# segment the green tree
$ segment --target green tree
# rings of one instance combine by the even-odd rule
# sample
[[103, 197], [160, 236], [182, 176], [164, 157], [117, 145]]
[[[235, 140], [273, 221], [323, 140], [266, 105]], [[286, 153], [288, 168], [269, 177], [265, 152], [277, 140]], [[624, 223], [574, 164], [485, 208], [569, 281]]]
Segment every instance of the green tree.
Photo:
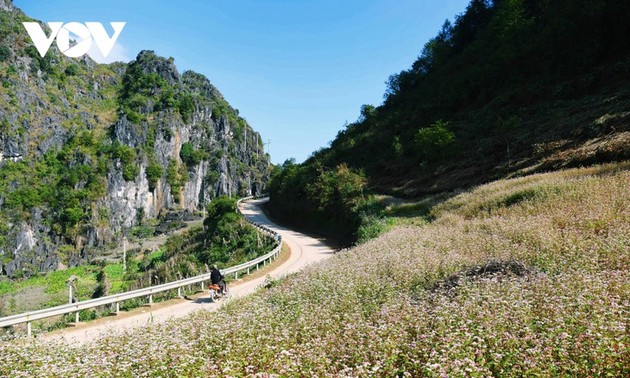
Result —
[[203, 160], [208, 158], [207, 154], [200, 150], [194, 148], [191, 143], [187, 142], [182, 145], [180, 152], [180, 157], [185, 164], [190, 167], [194, 166], [198, 164]]
[[64, 215], [63, 217], [67, 225], [71, 227], [75, 225], [83, 218], [84, 212], [82, 208], [77, 204], [77, 205], [70, 207], [66, 208], [64, 211]]
[[211, 201], [207, 208], [207, 216], [204, 221], [204, 225], [211, 228], [215, 226], [219, 220], [227, 214], [236, 214], [236, 200], [228, 197], [229, 196], [219, 196]]
[[0, 46], [0, 62], [3, 62], [7, 60], [11, 55], [11, 50], [6, 46]]
[[181, 116], [184, 122], [188, 122], [189, 119], [194, 110], [194, 102], [192, 96], [189, 94], [185, 94], [180, 96], [178, 103], [178, 109]]
[[309, 200], [317, 204], [320, 211], [328, 212], [332, 214], [339, 212], [345, 212], [345, 215], [350, 215], [355, 204], [363, 198], [363, 194], [366, 184], [365, 176], [360, 172], [356, 172], [352, 170], [345, 164], [341, 164], [333, 170], [320, 169], [318, 177], [311, 183], [307, 184], [306, 189]]
[[146, 169], [146, 176], [149, 183], [149, 186], [150, 190], [154, 190], [158, 181], [161, 177], [163, 173], [163, 171], [162, 166], [155, 162], [152, 162]]
[[392, 147], [394, 154], [395, 157], [398, 158], [402, 157], [404, 153], [404, 148], [399, 136], [395, 136], [392, 143]]
[[181, 201], [179, 196], [182, 185], [184, 185], [187, 179], [187, 172], [184, 166], [180, 166], [175, 159], [169, 158], [169, 163], [167, 168], [166, 177], [167, 182], [171, 188], [171, 192], [176, 202]]
[[132, 163], [128, 163], [123, 166], [123, 177], [125, 181], [133, 181], [137, 176], [139, 172], [139, 167], [136, 165]]
[[106, 274], [105, 269], [101, 268], [96, 275], [96, 279], [98, 284], [96, 289], [92, 295], [92, 298], [98, 298], [109, 295], [111, 288], [111, 284]]
[[441, 120], [437, 120], [431, 127], [425, 128], [421, 128], [416, 134], [415, 141], [419, 151], [424, 157], [426, 162], [431, 162], [439, 155], [443, 160], [446, 155], [446, 148], [455, 142], [455, 134], [448, 130], [448, 122]]

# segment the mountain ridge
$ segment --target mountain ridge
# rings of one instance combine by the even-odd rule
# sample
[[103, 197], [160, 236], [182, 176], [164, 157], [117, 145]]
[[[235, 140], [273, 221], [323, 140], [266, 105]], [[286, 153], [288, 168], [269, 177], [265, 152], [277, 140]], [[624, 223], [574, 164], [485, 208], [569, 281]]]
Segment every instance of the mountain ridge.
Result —
[[153, 51], [144, 50], [130, 63], [97, 64], [88, 57], [74, 59], [63, 56], [54, 44], [43, 59], [37, 52], [20, 22], [33, 21], [10, 1], [2, 0], [0, 4], [0, 198], [0, 220], [0, 275], [19, 277], [81, 264], [99, 257], [103, 250], [116, 244], [135, 227], [149, 223], [170, 211], [195, 211], [202, 208], [217, 196], [259, 194], [264, 190], [269, 173], [269, 157], [264, 151], [262, 139], [226, 100], [205, 76], [191, 71], [179, 73], [172, 58], [159, 57]]

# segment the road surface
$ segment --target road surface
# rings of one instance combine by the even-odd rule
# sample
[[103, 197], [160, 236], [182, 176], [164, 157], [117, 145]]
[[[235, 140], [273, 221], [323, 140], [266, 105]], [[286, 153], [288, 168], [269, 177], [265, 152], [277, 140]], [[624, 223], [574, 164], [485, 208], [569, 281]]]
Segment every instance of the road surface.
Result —
[[[139, 313], [129, 314], [123, 314], [118, 317], [107, 317], [91, 323], [81, 323], [78, 327], [64, 329], [57, 332], [41, 335], [45, 339], [62, 339], [74, 344], [97, 340], [100, 336], [140, 328], [152, 322], [161, 322], [168, 319], [184, 317], [193, 312], [201, 310], [213, 311], [232, 298], [238, 297], [252, 293], [264, 282], [265, 276], [241, 283], [237, 282], [231, 283], [229, 297], [216, 303], [211, 302], [207, 296], [193, 300], [180, 300], [171, 305], [157, 305], [153, 307], [145, 307]], [[283, 276], [300, 270], [306, 266], [326, 258], [334, 254], [334, 250], [326, 245], [323, 241], [272, 223], [264, 214], [259, 206], [268, 200], [260, 199], [241, 203], [240, 208], [244, 215], [255, 222], [266, 226], [282, 235], [284, 241], [291, 249], [291, 256], [279, 266], [267, 273], [274, 278], [279, 278]]]

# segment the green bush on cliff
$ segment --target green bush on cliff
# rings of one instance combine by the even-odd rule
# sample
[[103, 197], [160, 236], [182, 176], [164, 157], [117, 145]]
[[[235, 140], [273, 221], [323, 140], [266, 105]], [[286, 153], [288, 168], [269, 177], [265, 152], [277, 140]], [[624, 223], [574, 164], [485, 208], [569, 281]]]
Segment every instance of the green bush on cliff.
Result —
[[6, 46], [0, 46], [0, 62], [3, 62], [7, 60], [11, 55], [11, 50]]
[[139, 168], [136, 163], [136, 151], [131, 147], [121, 144], [116, 140], [112, 146], [112, 157], [115, 159], [119, 159], [122, 165], [123, 178], [127, 181], [131, 181], [135, 179], [135, 178], [139, 172]]
[[208, 159], [208, 154], [201, 150], [195, 149], [191, 143], [187, 142], [182, 145], [180, 152], [180, 157], [185, 164], [190, 167], [194, 166], [198, 164], [203, 160]]
[[151, 162], [147, 168], [146, 169], [146, 176], [149, 183], [149, 187], [151, 191], [152, 190], [154, 189], [157, 183], [157, 182], [161, 177], [163, 173], [163, 171], [161, 165], [155, 162]]

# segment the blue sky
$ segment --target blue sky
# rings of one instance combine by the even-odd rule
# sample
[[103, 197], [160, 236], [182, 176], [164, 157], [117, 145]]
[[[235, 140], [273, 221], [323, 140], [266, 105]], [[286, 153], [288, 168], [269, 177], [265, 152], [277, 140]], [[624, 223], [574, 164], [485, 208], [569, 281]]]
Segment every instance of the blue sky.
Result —
[[15, 4], [32, 17], [47, 22], [126, 21], [126, 26], [109, 58], [131, 60], [143, 49], [155, 50], [157, 54], [173, 58], [181, 73], [188, 68], [206, 75], [225, 97], [270, 145], [272, 163], [280, 163], [291, 156], [301, 162], [314, 151], [328, 144], [345, 124], [357, 119], [361, 104], [378, 105], [382, 102], [386, 79], [391, 75], [409, 67], [421, 51], [424, 44], [437, 33], [445, 19], [451, 19], [466, 8], [469, 0], [416, 0], [308, 1], [304, 0], [156, 1], [14, 0]]

